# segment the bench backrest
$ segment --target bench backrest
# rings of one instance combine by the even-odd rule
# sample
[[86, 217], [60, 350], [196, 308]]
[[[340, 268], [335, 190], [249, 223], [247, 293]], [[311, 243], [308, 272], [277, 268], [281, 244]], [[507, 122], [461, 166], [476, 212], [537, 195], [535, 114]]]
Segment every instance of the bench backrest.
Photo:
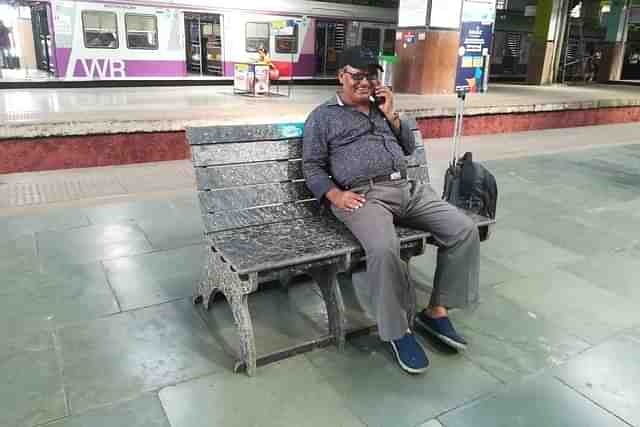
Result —
[[[302, 170], [302, 145], [303, 123], [283, 124], [195, 127], [187, 128], [187, 140], [191, 146], [192, 158], [196, 175], [197, 186], [206, 232], [210, 233], [318, 215], [320, 207], [306, 186]], [[425, 152], [420, 133], [414, 120], [411, 120], [417, 142], [417, 150], [408, 158], [408, 180], [428, 182], [429, 178]]]

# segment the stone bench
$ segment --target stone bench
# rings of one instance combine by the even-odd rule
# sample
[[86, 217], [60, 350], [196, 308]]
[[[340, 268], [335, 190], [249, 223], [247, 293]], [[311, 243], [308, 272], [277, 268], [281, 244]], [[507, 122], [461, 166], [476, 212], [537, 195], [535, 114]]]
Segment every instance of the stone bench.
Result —
[[[248, 304], [248, 295], [257, 290], [259, 282], [276, 279], [286, 282], [295, 275], [308, 274], [319, 284], [327, 308], [329, 328], [328, 340], [334, 341], [340, 349], [345, 343], [345, 311], [337, 279], [337, 273], [347, 272], [366, 261], [363, 249], [347, 228], [326, 209], [321, 208], [305, 185], [301, 162], [303, 123], [236, 126], [193, 127], [187, 129], [187, 138], [191, 148], [205, 230], [206, 241], [210, 248], [202, 280], [194, 294], [194, 303], [203, 302], [207, 310], [216, 292], [222, 292], [230, 304], [239, 335], [241, 354], [235, 370], [245, 367], [249, 375], [255, 375], [257, 363], [254, 335]], [[402, 258], [407, 262], [411, 257], [422, 254], [431, 236], [425, 231], [397, 226]], [[408, 158], [408, 180], [427, 183], [429, 178], [425, 152], [419, 131], [413, 122], [418, 149]], [[485, 236], [493, 220], [469, 213]]]

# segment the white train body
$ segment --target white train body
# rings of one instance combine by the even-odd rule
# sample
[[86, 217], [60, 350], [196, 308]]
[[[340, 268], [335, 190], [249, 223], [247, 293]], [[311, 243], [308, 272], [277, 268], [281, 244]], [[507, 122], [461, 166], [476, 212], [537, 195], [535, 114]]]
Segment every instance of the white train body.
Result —
[[335, 71], [336, 57], [340, 50], [350, 45], [364, 43], [384, 54], [392, 53], [395, 40], [396, 9], [309, 1], [286, 0], [263, 2], [249, 0], [232, 2], [217, 0], [192, 0], [187, 4], [175, 2], [137, 2], [53, 0], [47, 6], [49, 26], [46, 30], [50, 68], [56, 76], [67, 80], [84, 79], [154, 79], [177, 78], [200, 74], [231, 79], [235, 63], [253, 62], [259, 58], [255, 48], [263, 45], [283, 77], [303, 78], [330, 75]]

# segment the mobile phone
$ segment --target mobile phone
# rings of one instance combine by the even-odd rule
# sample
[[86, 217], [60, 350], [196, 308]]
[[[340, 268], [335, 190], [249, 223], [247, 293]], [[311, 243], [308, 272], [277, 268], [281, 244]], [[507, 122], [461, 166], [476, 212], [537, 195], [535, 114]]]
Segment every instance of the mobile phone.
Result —
[[370, 102], [371, 102], [377, 105], [381, 105], [385, 103], [386, 102], [386, 98], [382, 96], [373, 96], [373, 95], [369, 97]]

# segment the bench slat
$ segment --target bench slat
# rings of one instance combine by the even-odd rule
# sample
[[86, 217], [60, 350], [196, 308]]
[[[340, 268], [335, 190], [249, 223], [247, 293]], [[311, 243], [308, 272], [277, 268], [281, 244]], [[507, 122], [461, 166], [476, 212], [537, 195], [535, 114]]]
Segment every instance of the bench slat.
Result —
[[[257, 271], [263, 271], [342, 255], [363, 253], [363, 249], [348, 229], [333, 216], [316, 216], [313, 217], [257, 226], [211, 234], [207, 236], [210, 244], [241, 274]], [[427, 238], [430, 233], [397, 225], [396, 232], [402, 244]]]
[[206, 233], [214, 233], [222, 231], [247, 227], [264, 224], [287, 221], [294, 219], [310, 217], [318, 215], [320, 209], [316, 201], [307, 201], [309, 202], [289, 203], [271, 206], [266, 206], [243, 210], [228, 211], [204, 214], [203, 217]]
[[224, 211], [245, 209], [260, 206], [291, 202], [301, 200], [314, 199], [313, 195], [308, 189], [304, 181], [300, 182], [295, 182], [271, 184], [265, 184], [223, 189], [204, 191], [199, 192], [200, 202], [207, 212], [219, 212]]
[[[255, 207], [315, 199], [303, 180], [294, 182], [280, 182], [211, 189], [204, 189], [198, 192], [201, 206], [207, 213], [219, 213], [224, 211], [243, 210]], [[407, 174], [409, 180], [424, 183], [428, 182], [428, 171], [426, 166], [408, 168]]]
[[[285, 139], [298, 138], [302, 137], [304, 129], [304, 122], [296, 122], [294, 123], [268, 124], [244, 125], [216, 126], [188, 127], [186, 134], [189, 145], [196, 145], [231, 142], [251, 142], [259, 140], [263, 141]], [[413, 117], [405, 117], [411, 129], [419, 132], [417, 122]]]
[[[284, 182], [294, 180], [304, 179], [302, 168], [302, 162], [299, 160], [291, 161], [278, 161], [238, 165], [227, 165], [195, 168], [197, 188], [200, 190], [210, 190], [223, 188]], [[414, 160], [408, 161], [408, 176], [412, 176], [411, 168], [419, 165], [426, 168], [426, 162], [418, 163]], [[414, 155], [419, 156], [424, 155], [424, 148]]]
[[187, 139], [190, 145], [194, 145], [209, 144], [223, 142], [238, 142], [264, 140], [272, 140], [298, 138], [302, 136], [304, 128], [304, 123], [284, 123], [280, 124], [235, 125], [227, 126], [219, 126], [191, 127], [187, 128]]
[[212, 189], [269, 183], [274, 183], [293, 180], [303, 179], [302, 164], [301, 160], [294, 160], [292, 161], [277, 161], [261, 163], [255, 163], [239, 165], [229, 165], [201, 168], [196, 168], [196, 181], [199, 190]]
[[[245, 163], [301, 159], [302, 155], [302, 139], [288, 139], [290, 140], [266, 141], [257, 141], [234, 144], [219, 144], [197, 145], [192, 146], [192, 154], [194, 165], [199, 167]], [[426, 164], [426, 158], [424, 145], [421, 142], [417, 144], [416, 151], [406, 158], [409, 165], [419, 165]]]
[[292, 139], [290, 140], [268, 141], [256, 141], [243, 143], [198, 145], [192, 145], [192, 158], [195, 166], [209, 166], [242, 163], [262, 162], [269, 161], [294, 159], [301, 158], [302, 154], [302, 143], [300, 139]]

